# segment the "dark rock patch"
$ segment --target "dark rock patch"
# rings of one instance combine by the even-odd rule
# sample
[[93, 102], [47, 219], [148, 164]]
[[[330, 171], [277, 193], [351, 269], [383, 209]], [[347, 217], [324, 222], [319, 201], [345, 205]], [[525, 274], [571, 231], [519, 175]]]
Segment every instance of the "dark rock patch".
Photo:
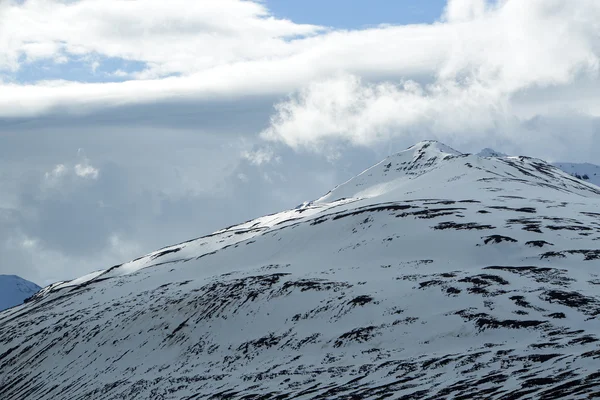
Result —
[[600, 314], [600, 301], [594, 297], [586, 296], [574, 291], [569, 292], [558, 290], [548, 290], [539, 295], [541, 299], [550, 303], [555, 303], [572, 308], [587, 315], [594, 316]]
[[589, 261], [596, 260], [600, 259], [600, 250], [596, 249], [592, 250], [571, 250], [547, 252], [540, 255], [540, 259], [550, 258], [554, 257], [565, 258], [567, 254], [582, 254], [584, 257], [584, 261]]
[[361, 295], [354, 298], [347, 303], [354, 306], [363, 306], [373, 301], [373, 297], [366, 295]]
[[168, 254], [179, 252], [182, 249], [180, 248], [174, 248], [172, 249], [164, 250], [157, 253], [152, 256], [152, 258], [153, 260]]
[[301, 279], [293, 281], [286, 281], [283, 285], [281, 291], [283, 292], [295, 289], [299, 289], [302, 293], [310, 290], [315, 291], [327, 291], [332, 290], [337, 291], [339, 290], [353, 286], [345, 282], [336, 282], [330, 281], [323, 279]]
[[522, 225], [522, 229], [531, 232], [542, 233], [540, 228], [541, 224], [540, 220], [529, 218], [513, 218], [506, 221], [508, 226], [513, 225]]
[[510, 211], [526, 213], [536, 213], [537, 211], [535, 208], [531, 207], [514, 208], [503, 206], [491, 206], [487, 207], [487, 208], [499, 210]]
[[446, 289], [446, 293], [449, 295], [457, 295], [461, 293], [461, 290], [454, 287], [450, 287]]
[[484, 240], [484, 244], [496, 243], [507, 242], [515, 243], [519, 241], [510, 237], [499, 235], [491, 235], [483, 238]]
[[551, 252], [547, 252], [540, 255], [540, 259], [544, 259], [556, 257], [563, 258], [567, 257], [566, 256], [563, 252], [549, 251]]
[[553, 244], [545, 241], [543, 240], [536, 240], [532, 241], [529, 241], [524, 244], [531, 247], [540, 247], [540, 248], [546, 245], [551, 246], [553, 246]]
[[376, 327], [374, 326], [367, 326], [369, 327], [356, 328], [349, 332], [343, 334], [334, 342], [334, 347], [338, 348], [349, 342], [366, 342], [372, 338], [377, 334], [375, 333]]
[[400, 211], [412, 208], [413, 206], [405, 204], [384, 204], [382, 205], [370, 206], [359, 208], [349, 212], [344, 212], [333, 216], [333, 220], [337, 220], [351, 216], [359, 215], [364, 213], [368, 213], [386, 211]]
[[532, 320], [499, 320], [493, 317], [489, 316], [484, 316], [486, 317], [481, 317], [476, 320], [475, 325], [482, 331], [488, 329], [508, 328], [509, 329], [520, 329], [535, 328], [539, 326], [547, 323], [546, 321]]
[[483, 225], [473, 222], [465, 223], [447, 222], [443, 222], [433, 227], [433, 229], [440, 230], [452, 229], [461, 230], [478, 230], [495, 229], [495, 227], [491, 225]]
[[457, 211], [462, 211], [467, 209], [463, 208], [437, 208], [435, 209], [425, 209], [418, 211], [403, 213], [396, 215], [396, 217], [402, 217], [413, 216], [420, 219], [430, 219], [442, 216], [453, 215], [457, 213]]
[[514, 296], [509, 297], [509, 299], [514, 301], [517, 306], [524, 308], [533, 309], [541, 312], [545, 311], [544, 309], [534, 306], [527, 301], [524, 296], [516, 295]]
[[582, 231], [589, 231], [594, 230], [591, 228], [586, 226], [572, 225], [561, 226], [555, 225], [547, 225], [546, 228], [553, 230], [561, 230]]
[[528, 277], [539, 283], [547, 283], [559, 286], [567, 286], [574, 280], [566, 275], [566, 270], [547, 267], [525, 266], [490, 266], [483, 269], [488, 270], [500, 270]]
[[489, 286], [495, 284], [503, 285], [507, 285], [510, 283], [502, 277], [496, 275], [486, 274], [477, 275], [460, 279], [459, 282], [464, 282], [471, 283], [478, 286]]
[[445, 282], [440, 280], [430, 280], [428, 281], [420, 282], [419, 284], [419, 288], [422, 289], [433, 286], [440, 286], [444, 284], [445, 284]]

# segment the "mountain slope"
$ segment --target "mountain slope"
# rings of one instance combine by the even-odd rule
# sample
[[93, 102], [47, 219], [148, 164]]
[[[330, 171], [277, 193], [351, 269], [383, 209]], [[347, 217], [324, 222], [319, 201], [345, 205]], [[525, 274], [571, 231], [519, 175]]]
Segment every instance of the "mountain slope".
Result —
[[26, 304], [0, 313], [0, 399], [297, 399], [468, 398], [511, 399], [541, 397], [546, 399], [585, 398], [600, 390], [599, 358], [600, 300], [597, 289], [600, 282], [600, 190], [540, 160], [523, 157], [487, 158], [462, 154], [436, 142], [423, 142], [388, 158], [315, 201], [301, 207], [240, 224], [194, 240], [161, 249], [139, 259], [68, 282], [48, 286]]
[[[552, 165], [577, 178], [593, 184], [600, 187], [600, 166], [594, 164], [586, 163], [555, 162], [554, 162]], [[508, 155], [489, 148], [485, 148], [476, 155], [483, 157], [508, 157]]]
[[42, 288], [31, 282], [14, 275], [0, 275], [0, 311], [23, 303], [23, 301], [40, 290]]

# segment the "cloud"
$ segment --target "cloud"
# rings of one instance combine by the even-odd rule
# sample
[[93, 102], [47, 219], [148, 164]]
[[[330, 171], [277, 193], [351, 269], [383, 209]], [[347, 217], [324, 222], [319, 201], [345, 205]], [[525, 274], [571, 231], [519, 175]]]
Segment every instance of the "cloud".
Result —
[[64, 164], [59, 164], [54, 167], [52, 171], [48, 172], [46, 172], [45, 176], [46, 180], [55, 180], [59, 179], [67, 173], [68, 169]]
[[[367, 74], [430, 74], [434, 72], [433, 66], [448, 53], [445, 26], [384, 26], [360, 31], [336, 31], [274, 18], [262, 4], [248, 1], [231, 0], [192, 3], [181, 0], [170, 2], [166, 10], [163, 1], [83, 0], [65, 3], [57, 0], [30, 0], [21, 4], [9, 3], [3, 7], [5, 36], [0, 32], [0, 53], [5, 56], [0, 61], [9, 76], [27, 63], [66, 58], [73, 61], [89, 58], [91, 69], [99, 56], [140, 62], [146, 67], [138, 71], [113, 71], [113, 75], [126, 75], [135, 79], [121, 82], [122, 76], [115, 76], [116, 82], [97, 83], [75, 82], [64, 79], [23, 84], [9, 80], [0, 87], [7, 101], [0, 100], [0, 117], [30, 116], [65, 111], [78, 113], [89, 112], [94, 109], [175, 99], [211, 99], [231, 96], [276, 95], [285, 94], [316, 78], [324, 77], [341, 70]], [[53, 16], [51, 24], [46, 20], [50, 9]], [[33, 44], [46, 50], [40, 52]]]
[[[0, 63], [8, 71], [16, 70], [26, 63], [42, 59], [79, 59], [89, 57], [92, 68], [98, 57], [135, 61], [144, 66], [141, 70], [129, 71], [120, 68], [113, 71], [116, 82], [92, 83], [57, 80], [22, 84], [15, 82], [1, 84], [0, 117], [28, 117], [57, 112], [89, 113], [99, 109], [186, 99], [190, 101], [248, 96], [281, 96], [344, 73], [354, 75], [368, 81], [388, 80], [395, 83], [412, 80], [422, 85], [436, 84], [445, 88], [452, 84], [468, 93], [477, 85], [501, 99], [548, 86], [570, 86], [578, 76], [598, 76], [600, 47], [597, 21], [600, 17], [600, 3], [594, 0], [531, 0], [526, 2], [515, 0], [450, 0], [439, 22], [426, 25], [382, 26], [358, 30], [335, 30], [274, 18], [263, 3], [235, 0], [192, 2], [176, 0], [168, 4], [158, 0], [145, 1], [87, 0], [64, 2], [56, 0], [30, 0], [20, 4], [12, 2], [1, 6], [4, 23], [0, 29], [11, 34], [0, 34]], [[50, 23], [46, 17], [51, 10], [53, 17]], [[600, 115], [597, 105], [593, 112]]]
[[251, 1], [229, 0], [191, 2], [184, 0], [174, 0], [167, 2], [160, 0], [130, 1], [108, 0], [85, 0], [75, 1], [53, 0], [29, 0], [19, 3], [11, 1], [0, 6], [0, 12], [4, 23], [0, 29], [2, 55], [0, 59], [0, 68], [18, 70], [22, 58], [31, 61], [48, 58], [64, 57], [69, 58], [90, 54], [101, 54], [106, 56], [147, 62], [147, 68], [140, 73], [146, 77], [156, 77], [199, 70], [227, 63], [270, 56], [285, 50], [285, 39], [317, 33], [321, 28], [271, 17], [264, 5]]
[[251, 165], [255, 165], [259, 166], [265, 163], [268, 163], [272, 161], [280, 161], [281, 159], [280, 157], [275, 155], [273, 148], [269, 147], [260, 147], [253, 150], [244, 150], [242, 153], [242, 157], [250, 162]]
[[74, 171], [77, 176], [81, 178], [88, 179], [97, 179], [99, 174], [99, 170], [91, 165], [89, 164], [89, 160], [85, 159], [82, 163], [79, 163], [74, 166]]
[[488, 7], [488, 5], [485, 0], [463, 0], [459, 1], [449, 1], [444, 13], [445, 20], [453, 22], [463, 22], [475, 20], [484, 16]]
[[57, 164], [49, 171], [44, 174], [44, 179], [42, 183], [42, 187], [57, 189], [59, 186], [64, 184], [66, 179], [82, 179], [84, 180], [89, 179], [94, 180], [98, 178], [100, 172], [98, 168], [96, 168], [90, 164], [90, 160], [83, 155], [83, 149], [78, 149], [78, 161], [73, 165], [69, 165], [69, 163], [63, 163]]
[[[277, 104], [270, 126], [260, 134], [266, 140], [285, 143], [293, 148], [331, 152], [331, 143], [348, 143], [359, 146], [381, 145], [395, 139], [418, 140], [424, 137], [436, 138], [461, 146], [503, 140], [523, 144], [527, 142], [523, 134], [537, 138], [550, 137], [555, 131], [546, 127], [546, 133], [531, 131], [531, 120], [600, 118], [599, 66], [600, 54], [599, 25], [593, 21], [600, 17], [600, 3], [590, 1], [568, 2], [555, 0], [550, 2], [534, 0], [525, 2], [509, 0], [491, 4], [475, 0], [463, 1], [453, 0], [448, 3], [442, 29], [436, 24], [428, 32], [436, 36], [444, 31], [450, 50], [436, 67], [435, 78], [426, 83], [409, 79], [389, 80], [369, 80], [356, 74], [342, 73], [326, 79], [314, 81], [296, 92], [286, 100]], [[571, 131], [570, 135], [595, 135], [599, 133]]]
[[338, 77], [312, 84], [287, 101], [276, 105], [277, 113], [272, 119], [271, 126], [262, 132], [262, 138], [273, 141], [281, 141], [294, 148], [307, 148], [318, 151], [324, 149], [328, 141], [346, 141], [353, 145], [366, 146], [388, 141], [397, 136], [421, 137], [464, 132], [478, 132], [482, 134], [494, 128], [499, 119], [503, 117], [507, 102], [502, 95], [478, 84], [472, 84], [467, 87], [451, 82], [423, 86], [413, 81], [406, 81], [400, 84], [384, 83], [368, 83], [353, 75], [343, 75]]

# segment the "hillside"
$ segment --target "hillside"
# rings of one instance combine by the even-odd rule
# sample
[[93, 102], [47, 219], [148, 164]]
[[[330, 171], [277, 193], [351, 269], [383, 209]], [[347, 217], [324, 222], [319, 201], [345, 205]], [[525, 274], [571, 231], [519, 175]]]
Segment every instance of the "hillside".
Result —
[[[600, 186], [600, 166], [594, 164], [588, 163], [555, 162], [552, 165], [571, 175], [588, 183], [591, 183], [597, 186]], [[485, 148], [476, 155], [483, 157], [509, 157], [507, 154], [496, 151], [490, 148]]]
[[586, 399], [599, 391], [600, 285], [600, 188], [580, 180], [541, 160], [525, 157], [483, 157], [463, 154], [437, 142], [425, 141], [389, 157], [321, 197], [298, 208], [252, 220], [197, 239], [164, 248], [127, 263], [77, 279], [48, 286], [26, 304], [0, 313], [0, 398], [5, 399], [350, 399], [516, 399], [536, 397], [547, 399]]

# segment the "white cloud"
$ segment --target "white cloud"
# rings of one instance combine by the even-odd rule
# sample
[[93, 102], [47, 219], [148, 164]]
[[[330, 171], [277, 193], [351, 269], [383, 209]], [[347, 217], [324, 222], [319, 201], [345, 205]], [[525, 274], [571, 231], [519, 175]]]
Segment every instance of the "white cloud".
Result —
[[118, 77], [126, 77], [130, 75], [130, 74], [126, 72], [121, 69], [116, 69], [111, 75]]
[[265, 163], [268, 163], [274, 160], [276, 162], [280, 161], [280, 157], [276, 156], [274, 150], [270, 147], [263, 147], [253, 150], [246, 150], [242, 151], [242, 157], [250, 162], [251, 165], [259, 166]]
[[76, 164], [74, 168], [75, 173], [77, 176], [82, 178], [97, 179], [99, 174], [99, 170], [90, 165], [86, 163], [82, 163], [80, 164]]
[[64, 164], [57, 164], [52, 171], [46, 173], [45, 176], [47, 180], [51, 180], [59, 178], [63, 176], [67, 173], [68, 169], [67, 168]]
[[79, 149], [78, 154], [79, 162], [75, 163], [76, 164], [63, 163], [55, 165], [52, 169], [44, 174], [44, 179], [41, 184], [43, 190], [74, 190], [74, 186], [70, 184], [78, 180], [95, 180], [99, 178], [100, 170], [90, 164], [90, 160], [83, 155], [83, 149]]
[[[600, 53], [600, 27], [596, 22], [600, 16], [600, 2], [582, 1], [575, 2], [530, 0], [526, 2], [511, 0], [500, 1], [493, 7], [482, 1], [473, 0], [465, 1], [453, 0], [448, 4], [442, 29], [432, 25], [429, 33], [436, 36], [444, 30], [451, 50], [436, 67], [436, 78], [427, 84], [408, 80], [378, 83], [370, 82], [355, 74], [344, 74], [311, 83], [277, 106], [269, 128], [261, 133], [265, 139], [283, 142], [293, 147], [332, 152], [326, 142], [343, 142], [366, 146], [383, 143], [394, 138], [414, 138], [433, 137], [459, 144], [503, 138], [523, 144], [524, 126], [529, 119], [537, 117], [575, 117], [594, 118], [600, 116], [600, 83], [598, 76]], [[585, 97], [577, 88], [587, 87]]]
[[344, 75], [312, 84], [290, 99], [277, 105], [277, 113], [272, 119], [271, 126], [261, 134], [266, 140], [281, 141], [294, 148], [309, 148], [315, 150], [322, 150], [327, 141], [346, 141], [356, 145], [366, 146], [387, 141], [398, 136], [435, 136], [468, 133], [485, 135], [510, 115], [510, 105], [506, 95], [475, 83], [466, 86], [450, 81], [424, 86], [412, 81], [406, 81], [400, 84], [384, 83], [373, 84], [365, 82], [353, 75]]
[[0, 7], [3, 23], [0, 32], [0, 45], [3, 50], [0, 67], [18, 69], [20, 57], [25, 56], [29, 61], [49, 58], [58, 53], [67, 56], [94, 54], [152, 63], [149, 74], [157, 76], [202, 69], [225, 63], [274, 55], [272, 51], [285, 50], [284, 39], [297, 36], [315, 33], [319, 28], [270, 17], [264, 5], [255, 2], [235, 0], [202, 1], [172, 0], [168, 2], [160, 0], [131, 1], [109, 0], [85, 0], [75, 1], [53, 0], [30, 0], [20, 3], [9, 1]]
[[[599, 35], [600, 3], [595, 0], [498, 0], [493, 3], [480, 0], [450, 0], [440, 22], [428, 25], [386, 26], [354, 31], [336, 31], [274, 18], [262, 3], [236, 0], [203, 1], [195, 2], [176, 0], [166, 3], [160, 0], [137, 1], [87, 0], [64, 2], [56, 0], [28, 0], [21, 5], [13, 2], [0, 6], [3, 23], [0, 28], [0, 65], [16, 71], [21, 64], [18, 59], [35, 60], [44, 58], [105, 56], [140, 61], [147, 64], [146, 70], [126, 76], [145, 80], [105, 83], [53, 81], [30, 84], [1, 84], [0, 116], [30, 116], [62, 110], [80, 113], [99, 108], [172, 99], [209, 99], [256, 95], [284, 95], [317, 81], [348, 73], [370, 80], [395, 79], [464, 87], [466, 94], [474, 84], [501, 97], [549, 86], [568, 87], [582, 75], [594, 76], [597, 83], [600, 50]], [[598, 95], [584, 105], [599, 116]], [[117, 71], [114, 78], [122, 78], [128, 71]]]
[[461, 0], [459, 1], [450, 1], [445, 10], [444, 16], [446, 20], [453, 22], [462, 22], [469, 21], [483, 17], [488, 6], [485, 0]]

